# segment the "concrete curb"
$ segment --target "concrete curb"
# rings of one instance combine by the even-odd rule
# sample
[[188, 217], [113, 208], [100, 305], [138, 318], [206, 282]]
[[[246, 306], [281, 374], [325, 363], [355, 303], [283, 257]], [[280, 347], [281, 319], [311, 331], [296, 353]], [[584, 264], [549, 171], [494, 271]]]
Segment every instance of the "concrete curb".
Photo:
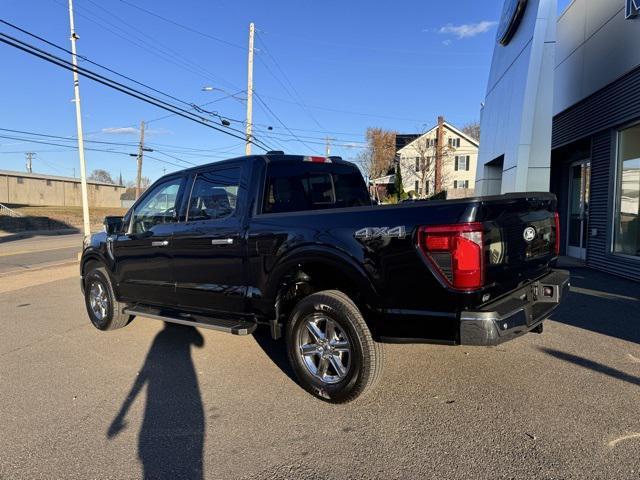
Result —
[[0, 244], [3, 243], [22, 239], [27, 238], [34, 236], [49, 235], [59, 235], [76, 234], [81, 232], [77, 229], [60, 229], [58, 230], [38, 230], [26, 231], [13, 234], [0, 235]]

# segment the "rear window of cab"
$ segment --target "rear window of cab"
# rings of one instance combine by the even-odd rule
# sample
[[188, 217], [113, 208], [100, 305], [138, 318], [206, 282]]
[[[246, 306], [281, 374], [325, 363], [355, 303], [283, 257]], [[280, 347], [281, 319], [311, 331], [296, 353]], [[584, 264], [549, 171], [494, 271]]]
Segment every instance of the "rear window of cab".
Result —
[[262, 213], [279, 213], [314, 210], [332, 208], [342, 208], [372, 205], [363, 177], [357, 169], [349, 165], [330, 163], [275, 162], [268, 164], [266, 176]]

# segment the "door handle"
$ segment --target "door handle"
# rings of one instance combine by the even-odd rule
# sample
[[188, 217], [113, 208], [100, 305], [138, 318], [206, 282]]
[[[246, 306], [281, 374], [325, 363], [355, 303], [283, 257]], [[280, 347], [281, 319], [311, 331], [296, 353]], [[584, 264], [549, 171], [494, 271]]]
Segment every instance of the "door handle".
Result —
[[232, 238], [227, 238], [223, 239], [212, 239], [211, 242], [212, 245], [230, 245], [234, 243], [234, 239]]
[[152, 241], [151, 244], [154, 247], [165, 247], [169, 245], [169, 241], [167, 240], [163, 240], [165, 241]]

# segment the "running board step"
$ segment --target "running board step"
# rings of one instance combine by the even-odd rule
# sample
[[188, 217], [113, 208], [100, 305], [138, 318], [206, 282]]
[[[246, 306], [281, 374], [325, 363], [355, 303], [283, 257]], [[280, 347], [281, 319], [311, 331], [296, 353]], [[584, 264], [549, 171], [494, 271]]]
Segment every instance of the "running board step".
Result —
[[253, 322], [236, 319], [228, 319], [214, 318], [202, 315], [183, 312], [178, 312], [170, 310], [136, 305], [136, 306], [124, 309], [124, 313], [179, 324], [210, 329], [238, 335], [249, 335], [255, 331], [257, 324]]

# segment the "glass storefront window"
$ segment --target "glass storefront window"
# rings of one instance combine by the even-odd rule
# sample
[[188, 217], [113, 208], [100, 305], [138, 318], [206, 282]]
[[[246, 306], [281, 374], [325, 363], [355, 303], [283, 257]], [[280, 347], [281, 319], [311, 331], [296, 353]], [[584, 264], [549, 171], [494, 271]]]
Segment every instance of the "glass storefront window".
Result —
[[640, 257], [640, 124], [619, 132], [618, 150], [617, 187], [617, 193], [614, 225], [614, 252], [629, 255]]

